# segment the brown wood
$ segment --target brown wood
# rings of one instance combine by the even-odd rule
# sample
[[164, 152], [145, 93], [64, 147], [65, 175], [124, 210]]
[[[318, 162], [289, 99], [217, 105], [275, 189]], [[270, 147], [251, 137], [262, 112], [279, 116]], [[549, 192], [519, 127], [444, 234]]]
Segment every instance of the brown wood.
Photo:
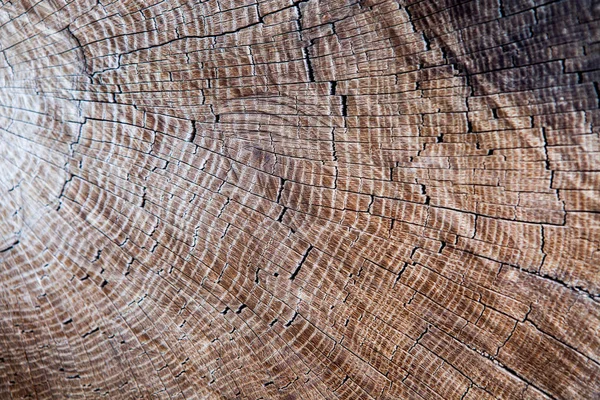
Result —
[[0, 0], [0, 399], [27, 398], [454, 399], [600, 399], [600, 46], [600, 4], [594, 0], [299, 0], [135, 0]]

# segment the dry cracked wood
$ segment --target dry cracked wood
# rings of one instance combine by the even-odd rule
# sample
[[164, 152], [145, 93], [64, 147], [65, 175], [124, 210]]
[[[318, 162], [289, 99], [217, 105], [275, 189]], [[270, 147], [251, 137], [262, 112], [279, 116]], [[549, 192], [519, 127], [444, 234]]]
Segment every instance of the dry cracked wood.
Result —
[[600, 107], [600, 4], [594, 0], [259, 0], [0, 0], [0, 398], [96, 398], [385, 399], [600, 398]]

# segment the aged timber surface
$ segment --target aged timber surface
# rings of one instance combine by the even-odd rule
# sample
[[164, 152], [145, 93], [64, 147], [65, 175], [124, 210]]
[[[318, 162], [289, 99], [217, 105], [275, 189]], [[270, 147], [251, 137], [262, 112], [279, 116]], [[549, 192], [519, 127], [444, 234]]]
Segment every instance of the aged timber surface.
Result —
[[0, 398], [449, 399], [600, 399], [600, 2], [593, 0], [173, 0], [0, 0]]

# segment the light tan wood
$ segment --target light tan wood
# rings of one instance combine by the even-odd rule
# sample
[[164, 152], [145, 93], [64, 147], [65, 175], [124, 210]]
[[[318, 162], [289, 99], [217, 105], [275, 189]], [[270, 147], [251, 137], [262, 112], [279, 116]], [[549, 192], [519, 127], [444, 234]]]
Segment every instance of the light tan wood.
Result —
[[12, 398], [441, 399], [587, 399], [600, 398], [600, 215], [599, 6], [596, 1], [488, 0], [455, 1], [411, 0], [214, 0], [204, 1], [0, 0], [0, 399]]

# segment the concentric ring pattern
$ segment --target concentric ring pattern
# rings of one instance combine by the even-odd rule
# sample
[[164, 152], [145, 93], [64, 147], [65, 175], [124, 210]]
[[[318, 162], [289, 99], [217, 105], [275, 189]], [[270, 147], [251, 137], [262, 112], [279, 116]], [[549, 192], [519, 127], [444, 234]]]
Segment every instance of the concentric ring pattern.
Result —
[[0, 398], [14, 398], [441, 399], [600, 398], [600, 108], [600, 5], [595, 0], [301, 0], [39, 0], [0, 1]]

